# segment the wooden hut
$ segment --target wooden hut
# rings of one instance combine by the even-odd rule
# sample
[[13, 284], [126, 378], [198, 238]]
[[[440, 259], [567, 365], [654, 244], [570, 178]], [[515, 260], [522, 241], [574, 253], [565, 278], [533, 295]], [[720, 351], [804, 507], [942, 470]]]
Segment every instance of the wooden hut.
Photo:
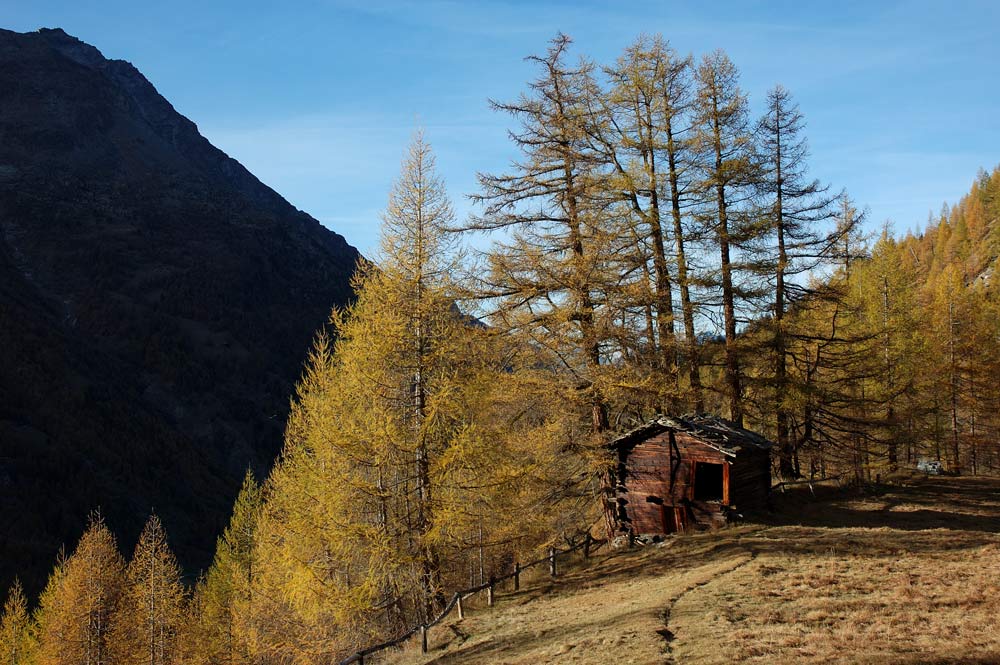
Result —
[[659, 417], [611, 441], [608, 446], [617, 464], [612, 468], [606, 490], [606, 511], [610, 534], [650, 535], [665, 534], [692, 528], [705, 528], [723, 524], [734, 516], [767, 507], [770, 489], [770, 463], [769, 450], [773, 444], [762, 436], [719, 418], [704, 416], [688, 416], [683, 418]]

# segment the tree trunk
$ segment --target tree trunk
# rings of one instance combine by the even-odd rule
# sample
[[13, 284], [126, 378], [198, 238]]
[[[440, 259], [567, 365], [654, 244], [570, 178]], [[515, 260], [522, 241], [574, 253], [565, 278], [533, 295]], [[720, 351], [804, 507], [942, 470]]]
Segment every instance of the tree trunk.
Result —
[[672, 216], [679, 288], [687, 354], [686, 361], [694, 411], [701, 414], [704, 410], [704, 398], [700, 375], [700, 358], [694, 323], [694, 311], [690, 291], [690, 282], [686, 256], [685, 243], [680, 207], [679, 177], [677, 167], [677, 148], [674, 137], [671, 119], [667, 118], [665, 129], [667, 136], [668, 175], [670, 186]]
[[592, 418], [592, 432], [597, 435], [609, 429], [607, 408], [596, 380], [600, 365], [600, 348], [594, 324], [594, 307], [585, 262], [585, 250], [582, 239], [581, 226], [572, 167], [568, 163], [564, 168], [564, 175], [566, 186], [566, 207], [570, 246], [574, 260], [574, 281], [572, 288], [574, 299], [578, 304], [576, 315], [579, 319], [580, 327], [587, 364]]
[[898, 466], [897, 433], [894, 404], [895, 400], [895, 391], [894, 374], [891, 357], [891, 346], [889, 320], [889, 301], [888, 280], [887, 276], [883, 276], [883, 317], [884, 339], [884, 357], [886, 377], [888, 392], [887, 426], [888, 432], [888, 462], [890, 470], [895, 471]]
[[957, 322], [954, 315], [954, 302], [949, 302], [949, 327], [950, 331], [949, 342], [950, 370], [950, 396], [952, 439], [953, 471], [957, 474], [961, 474], [959, 443], [958, 402], [958, 377], [956, 347], [956, 332]]
[[723, 178], [721, 135], [719, 120], [718, 99], [713, 97], [713, 120], [715, 159], [715, 190], [718, 216], [717, 237], [720, 249], [725, 341], [725, 353], [726, 379], [729, 389], [730, 419], [740, 427], [743, 423], [742, 391], [736, 334], [736, 322], [729, 233], [728, 207], [725, 184]]
[[785, 242], [785, 225], [783, 206], [782, 154], [781, 149], [781, 114], [776, 111], [776, 148], [775, 152], [776, 178], [776, 198], [774, 210], [778, 249], [778, 261], [776, 270], [774, 316], [775, 321], [774, 342], [774, 356], [775, 420], [779, 459], [779, 472], [782, 478], [793, 478], [798, 476], [794, 459], [795, 450], [789, 434], [789, 416], [785, 407], [787, 383], [787, 352], [784, 332], [785, 296], [785, 272], [788, 260]]

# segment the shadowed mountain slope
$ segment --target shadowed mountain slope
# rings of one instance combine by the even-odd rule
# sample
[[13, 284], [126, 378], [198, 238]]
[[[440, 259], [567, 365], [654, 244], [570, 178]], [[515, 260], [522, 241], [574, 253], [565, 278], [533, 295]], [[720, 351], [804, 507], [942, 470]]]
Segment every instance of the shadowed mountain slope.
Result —
[[331, 307], [346, 302], [358, 252], [342, 238], [294, 207], [209, 142], [130, 63], [105, 59], [98, 50], [56, 29], [23, 34], [0, 30], [0, 594], [16, 571], [35, 592], [63, 543], [72, 548], [91, 510], [100, 507], [128, 551], [151, 508], [160, 515], [184, 565], [191, 571], [205, 566], [247, 465], [263, 473], [279, 450], [288, 401], [312, 336], [324, 323]]

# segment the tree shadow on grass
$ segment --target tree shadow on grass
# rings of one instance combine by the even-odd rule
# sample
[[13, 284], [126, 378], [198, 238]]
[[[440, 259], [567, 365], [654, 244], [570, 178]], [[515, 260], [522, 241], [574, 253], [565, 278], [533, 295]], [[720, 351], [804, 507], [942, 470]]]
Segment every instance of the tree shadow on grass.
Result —
[[977, 478], [940, 478], [914, 481], [903, 485], [874, 485], [863, 489], [851, 488], [816, 487], [814, 496], [806, 486], [798, 486], [786, 493], [776, 492], [773, 498], [775, 509], [771, 512], [755, 516], [755, 520], [770, 526], [804, 526], [834, 528], [885, 528], [906, 531], [945, 529], [953, 531], [1000, 533], [1000, 480]]

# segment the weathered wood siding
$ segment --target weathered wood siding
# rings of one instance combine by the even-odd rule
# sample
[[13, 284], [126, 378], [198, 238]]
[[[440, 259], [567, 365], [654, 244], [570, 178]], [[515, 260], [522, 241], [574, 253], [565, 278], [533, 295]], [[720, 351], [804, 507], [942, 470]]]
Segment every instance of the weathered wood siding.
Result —
[[[770, 486], [769, 454], [762, 450], [745, 450], [733, 457], [705, 444], [689, 433], [666, 431], [639, 442], [633, 446], [620, 448], [617, 475], [618, 520], [630, 525], [635, 534], [660, 534], [695, 526], [717, 526], [725, 523], [727, 510], [741, 511], [765, 508]], [[695, 465], [700, 462], [723, 465], [723, 489], [721, 501], [699, 501], [694, 498]]]
[[771, 482], [770, 471], [770, 456], [767, 450], [748, 449], [740, 452], [732, 462], [730, 478], [730, 500], [734, 509], [742, 513], [746, 511], [758, 511], [767, 509]]

